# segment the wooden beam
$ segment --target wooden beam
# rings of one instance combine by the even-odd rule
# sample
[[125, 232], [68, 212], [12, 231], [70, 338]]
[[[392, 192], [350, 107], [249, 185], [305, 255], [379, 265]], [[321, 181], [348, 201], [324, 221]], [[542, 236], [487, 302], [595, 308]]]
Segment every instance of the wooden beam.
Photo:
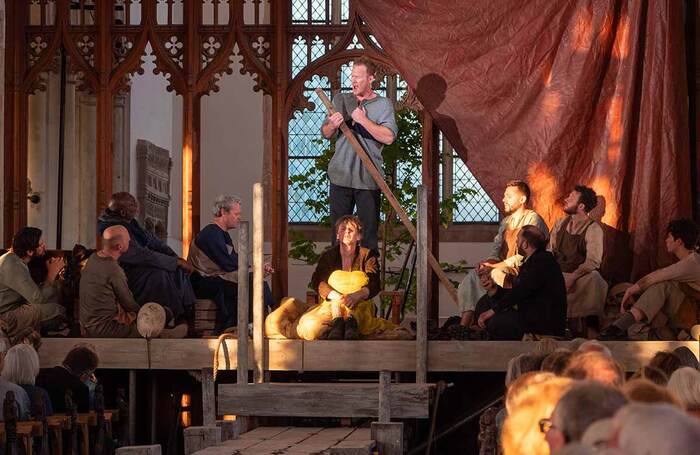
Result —
[[[219, 412], [225, 414], [265, 416], [343, 417], [378, 417], [379, 401], [379, 384], [357, 383], [266, 383], [245, 387], [239, 387], [234, 384], [222, 384], [218, 385]], [[430, 385], [402, 384], [392, 384], [391, 389], [391, 398], [390, 416], [397, 418], [427, 418], [429, 414]]]
[[272, 277], [272, 290], [275, 301], [279, 302], [284, 296], [288, 295], [288, 212], [288, 117], [285, 106], [290, 76], [289, 67], [290, 61], [287, 36], [288, 13], [290, 6], [290, 2], [284, 1], [270, 2], [272, 13], [272, 20], [274, 31], [271, 53], [275, 84], [272, 92], [271, 145], [272, 150], [271, 169], [272, 179], [270, 196], [272, 264], [275, 271]]
[[254, 383], [262, 383], [265, 379], [265, 367], [268, 355], [264, 341], [264, 329], [265, 307], [263, 288], [264, 284], [263, 279], [263, 246], [264, 226], [263, 189], [261, 183], [255, 183], [253, 189], [253, 344], [255, 356]]
[[[422, 110], [422, 186], [426, 189], [427, 199], [426, 213], [427, 217], [427, 239], [428, 249], [439, 262], [440, 222], [439, 204], [440, 200], [439, 185], [439, 177], [440, 157], [438, 147], [438, 136], [439, 132], [431, 116], [427, 110]], [[439, 281], [437, 275], [428, 267], [427, 292], [427, 320], [439, 320]]]
[[243, 220], [238, 227], [238, 284], [237, 293], [238, 303], [237, 326], [239, 335], [237, 341], [237, 365], [241, 366], [237, 370], [237, 384], [243, 385], [248, 383], [248, 357], [244, 353], [249, 352], [248, 343], [249, 299], [249, 283], [248, 274], [249, 264], [248, 241], [249, 223]]
[[416, 293], [416, 383], [424, 385], [427, 381], [428, 348], [427, 331], [428, 293], [429, 266], [428, 259], [429, 252], [428, 237], [428, 205], [426, 188], [421, 185], [417, 189], [417, 235], [416, 252], [417, 256], [416, 265], [417, 270]]
[[[372, 160], [360, 144], [355, 136], [345, 123], [341, 123], [339, 128], [363, 163], [365, 168], [371, 176], [389, 202], [401, 221], [414, 240], [416, 239], [416, 230], [406, 212], [401, 206], [381, 174], [377, 169]], [[442, 269], [436, 258], [432, 254], [428, 254], [427, 260], [430, 265], [439, 278], [443, 285], [447, 290], [455, 305], [458, 305], [457, 291]], [[318, 88], [314, 91], [326, 107], [329, 115], [335, 113], [334, 107], [322, 89]]]
[[216, 423], [216, 411], [215, 384], [213, 376], [213, 371], [211, 367], [201, 369], [202, 400], [203, 418], [203, 426], [214, 426]]
[[[416, 371], [416, 341], [331, 341], [265, 340], [269, 353], [269, 359], [265, 369], [275, 371], [335, 371], [376, 372], [383, 370], [406, 372]], [[428, 372], [489, 372], [506, 371], [508, 360], [520, 354], [532, 352], [537, 348], [538, 342], [504, 341], [428, 341]], [[57, 366], [61, 364], [66, 354], [78, 343], [88, 343], [94, 346], [99, 356], [101, 369], [149, 369], [147, 345], [145, 339], [120, 339], [48, 338], [43, 340], [39, 355], [42, 368]], [[173, 370], [189, 370], [210, 367], [217, 343], [217, 339], [154, 339], [150, 341], [152, 369]], [[684, 342], [676, 341], [604, 342], [626, 371], [633, 371], [649, 361], [657, 351], [674, 349], [685, 345], [698, 356], [699, 345], [697, 341]], [[231, 370], [237, 367], [237, 344], [230, 342], [228, 350]], [[225, 365], [224, 354], [219, 352], [219, 365]], [[253, 354], [250, 348], [248, 359], [249, 365], [253, 365]], [[562, 347], [569, 347], [569, 342], [557, 342]]]
[[391, 372], [386, 370], [382, 370], [379, 375], [379, 385], [378, 418], [379, 422], [390, 422], [391, 416], [391, 404], [392, 400], [391, 393]]
[[376, 447], [379, 454], [386, 455], [401, 455], [404, 453], [403, 446], [403, 423], [399, 422], [388, 422], [390, 423], [373, 422], [371, 425], [371, 438], [376, 441]]

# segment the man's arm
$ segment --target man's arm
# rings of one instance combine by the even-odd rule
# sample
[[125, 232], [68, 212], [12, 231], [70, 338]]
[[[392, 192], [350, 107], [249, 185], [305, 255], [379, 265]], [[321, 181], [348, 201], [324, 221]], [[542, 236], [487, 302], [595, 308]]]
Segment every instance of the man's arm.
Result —
[[119, 262], [123, 264], [145, 267], [157, 268], [173, 272], [177, 270], [178, 259], [176, 256], [172, 256], [156, 252], [144, 247], [142, 247], [136, 242], [131, 240], [127, 251], [119, 258]]
[[7, 277], [3, 280], [7, 283], [11, 283], [11, 288], [20, 295], [28, 302], [34, 304], [44, 304], [53, 293], [53, 287], [49, 285], [44, 286], [40, 288], [32, 279], [27, 268], [19, 265], [12, 264], [12, 267], [3, 274]]
[[374, 122], [367, 117], [365, 109], [361, 107], [357, 107], [352, 113], [352, 117], [354, 121], [364, 127], [371, 136], [377, 141], [388, 146], [394, 142], [396, 135], [389, 127], [378, 124]]
[[691, 266], [692, 264], [686, 260], [682, 260], [668, 266], [652, 272], [637, 281], [636, 286], [638, 286], [640, 292], [645, 290], [654, 284], [666, 281], [676, 281], [678, 282], [697, 281], [697, 275]]
[[516, 283], [509, 292], [504, 295], [503, 298], [496, 303], [495, 308], [495, 312], [501, 312], [521, 303], [534, 292], [542, 286], [545, 279], [549, 279], [552, 277], [547, 277], [545, 273], [540, 273], [536, 264], [529, 264], [529, 266], [524, 266], [521, 270]]
[[493, 260], [500, 261], [500, 255], [503, 242], [504, 233], [506, 225], [506, 220], [509, 218], [507, 217], [500, 221], [497, 233], [493, 240], [492, 245], [491, 252], [488, 259]]
[[110, 278], [110, 282], [114, 291], [118, 303], [126, 312], [138, 312], [140, 308], [136, 301], [135, 301], [132, 293], [129, 288], [127, 278], [122, 268], [115, 264], [115, 267]]

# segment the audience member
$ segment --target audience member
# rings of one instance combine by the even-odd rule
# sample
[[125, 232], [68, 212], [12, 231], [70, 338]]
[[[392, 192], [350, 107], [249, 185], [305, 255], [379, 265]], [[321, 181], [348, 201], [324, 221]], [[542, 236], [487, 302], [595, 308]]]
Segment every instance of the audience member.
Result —
[[543, 361], [541, 367], [543, 371], [551, 372], [558, 376], [562, 376], [573, 354], [574, 353], [568, 350], [561, 349], [554, 352], [547, 356]]
[[586, 340], [579, 345], [577, 349], [578, 352], [597, 352], [602, 354], [608, 357], [613, 358], [612, 353], [608, 347], [596, 340]]
[[637, 379], [647, 379], [655, 384], [660, 386], [665, 387], [668, 381], [668, 376], [664, 372], [657, 368], [649, 365], [645, 365], [637, 369], [634, 374], [630, 378], [630, 380]]
[[658, 351], [651, 359], [648, 365], [659, 369], [665, 373], [667, 377], [671, 376], [673, 372], [682, 366], [680, 358], [675, 354], [671, 352], [667, 351]]
[[125, 271], [132, 294], [139, 306], [149, 302], [155, 302], [165, 307], [170, 313], [169, 322], [173, 322], [194, 305], [195, 297], [188, 275], [193, 271], [191, 265], [181, 258], [160, 239], [143, 228], [135, 218], [138, 212], [138, 203], [133, 195], [126, 192], [121, 192], [113, 194], [108, 206], [98, 219], [98, 227], [101, 235], [108, 227], [118, 225], [125, 226], [131, 238], [129, 248], [119, 257], [119, 263]]
[[557, 404], [550, 419], [544, 419], [544, 424], [549, 426], [545, 436], [551, 451], [555, 451], [570, 443], [580, 441], [587, 428], [595, 421], [614, 416], [617, 411], [627, 403], [627, 399], [618, 389], [603, 385], [595, 381], [584, 381], [575, 384], [563, 395]]
[[686, 367], [690, 367], [700, 371], [700, 363], [696, 355], [686, 346], [679, 346], [672, 351], [681, 361], [681, 365]]
[[[693, 221], [686, 219], [679, 219], [670, 222], [667, 228], [667, 236], [665, 242], [667, 251], [679, 260], [670, 266], [657, 270], [643, 277], [626, 291], [621, 302], [621, 316], [601, 333], [600, 340], [622, 340], [627, 339], [629, 327], [641, 322], [649, 324], [659, 316], [654, 325], [664, 327], [673, 334], [679, 330], [675, 316], [685, 299], [690, 298], [696, 301], [700, 294], [700, 256], [696, 251], [700, 230]], [[635, 303], [633, 296], [641, 294]], [[662, 329], [655, 333], [665, 333]]]
[[624, 382], [624, 374], [622, 369], [618, 363], [613, 359], [605, 355], [598, 352], [576, 352], [571, 358], [567, 367], [564, 372], [564, 376], [580, 380], [588, 379], [598, 381], [606, 385], [617, 387], [621, 386]]
[[47, 390], [51, 399], [55, 412], [62, 413], [66, 412], [65, 403], [65, 393], [66, 389], [72, 390], [73, 400], [77, 407], [79, 412], [88, 412], [90, 408], [90, 386], [86, 383], [94, 383], [94, 372], [98, 366], [99, 360], [94, 350], [84, 345], [78, 345], [68, 352], [61, 366], [41, 370], [36, 379], [36, 385]]
[[700, 417], [700, 372], [690, 367], [682, 367], [675, 371], [669, 379], [667, 387], [671, 394], [673, 394], [688, 413], [696, 417]]
[[646, 379], [633, 379], [626, 382], [621, 389], [630, 402], [653, 403], [666, 403], [676, 405], [680, 405], [676, 398], [664, 387], [656, 384]]
[[521, 354], [509, 360], [506, 371], [505, 383], [506, 387], [510, 386], [514, 381], [525, 373], [540, 370], [544, 358], [540, 355], [524, 353], [526, 354]]
[[510, 277], [518, 273], [518, 269], [522, 263], [524, 257], [518, 252], [517, 239], [518, 233], [523, 226], [534, 225], [547, 237], [548, 233], [548, 228], [542, 217], [528, 207], [532, 195], [529, 186], [523, 180], [513, 180], [506, 184], [503, 201], [506, 217], [500, 222], [498, 232], [494, 239], [489, 257], [466, 275], [458, 289], [458, 297], [463, 326], [471, 326], [474, 321], [474, 316], [477, 303], [487, 292], [482, 283], [479, 275], [490, 275], [496, 284], [501, 287], [508, 286], [510, 281]]
[[1, 376], [5, 380], [18, 385], [23, 388], [28, 396], [32, 406], [36, 403], [39, 394], [43, 403], [44, 415], [49, 416], [53, 414], [53, 407], [48, 393], [45, 389], [35, 386], [36, 378], [40, 371], [39, 357], [36, 351], [31, 345], [22, 343], [12, 346], [6, 353], [3, 360]]
[[567, 292], [567, 315], [570, 319], [591, 316], [601, 316], [604, 308], [608, 285], [599, 272], [603, 257], [604, 235], [600, 224], [588, 215], [597, 204], [596, 194], [591, 188], [581, 185], [576, 185], [564, 202], [565, 217], [556, 222], [552, 229], [548, 248], [554, 255], [563, 273]]
[[624, 407], [613, 417], [613, 437], [609, 443], [613, 448], [618, 448], [627, 454], [690, 455], [697, 454], [700, 437], [700, 422], [693, 418], [686, 415], [677, 407], [666, 404], [641, 404], [635, 403]]
[[608, 448], [608, 441], [610, 441], [613, 435], [614, 428], [613, 427], [613, 417], [600, 419], [590, 424], [584, 433], [581, 439], [581, 442], [595, 448], [600, 455], [602, 450]]
[[[0, 374], [0, 403], [4, 403], [7, 393], [11, 391], [14, 393], [15, 400], [18, 406], [18, 416], [19, 420], [26, 420], [30, 417], [31, 403], [26, 391], [19, 385], [6, 379]], [[8, 349], [8, 347], [4, 340], [0, 340], [0, 367], [4, 362], [4, 357]], [[0, 421], [4, 420], [2, 413], [0, 413]]]
[[[241, 204], [240, 198], [235, 196], [221, 195], [214, 201], [213, 210], [213, 221], [202, 229], [191, 244], [188, 256], [188, 261], [196, 272], [192, 274], [191, 279], [195, 294], [199, 299], [210, 299], [214, 301], [217, 307], [217, 313], [214, 333], [218, 334], [226, 329], [237, 325], [238, 279], [238, 256], [228, 230], [237, 228], [240, 224]], [[275, 305], [268, 284], [264, 282], [264, 295], [265, 305], [269, 312]], [[264, 271], [267, 276], [274, 271], [270, 264], [264, 264]], [[252, 274], [249, 274], [250, 289], [252, 289]], [[253, 293], [249, 291], [249, 298], [252, 305]], [[252, 323], [252, 310], [249, 315]]]
[[32, 279], [27, 264], [35, 257], [44, 257], [46, 249], [41, 230], [33, 227], [24, 227], [13, 236], [12, 246], [8, 252], [0, 256], [0, 320], [5, 323], [7, 336], [12, 338], [27, 328], [53, 330], [60, 330], [66, 328], [64, 317], [66, 309], [52, 300], [55, 296], [54, 283], [63, 266], [61, 258], [51, 258], [46, 261], [48, 272], [45, 280], [39, 287]]
[[558, 264], [551, 253], [545, 250], [546, 242], [545, 234], [537, 227], [528, 225], [521, 228], [517, 236], [518, 251], [524, 259], [517, 276], [513, 281], [513, 288], [506, 290], [500, 287], [494, 299], [494, 306], [480, 315], [478, 321], [480, 327], [485, 327], [491, 339], [502, 340], [519, 340], [526, 334], [560, 336], [564, 335], [566, 320], [566, 291], [563, 277]]
[[560, 398], [572, 385], [573, 381], [567, 378], [557, 377], [552, 377], [541, 382], [530, 384], [522, 394], [516, 405], [509, 406], [502, 437], [503, 450], [505, 455], [514, 455], [549, 454], [549, 449], [544, 434], [548, 428], [547, 422]]

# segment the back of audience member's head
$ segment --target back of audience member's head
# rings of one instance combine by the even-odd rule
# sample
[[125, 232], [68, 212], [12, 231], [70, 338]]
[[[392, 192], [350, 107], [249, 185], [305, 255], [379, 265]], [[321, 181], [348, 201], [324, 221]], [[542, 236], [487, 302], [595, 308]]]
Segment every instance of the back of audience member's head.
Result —
[[505, 382], [506, 387], [510, 386], [518, 377], [525, 373], [539, 370], [543, 361], [543, 357], [538, 355], [527, 353], [529, 354], [521, 354], [510, 359], [507, 366]]
[[581, 345], [587, 341], [589, 339], [578, 337], [571, 340], [568, 347], [571, 351], [576, 351]]
[[530, 385], [517, 405], [508, 410], [508, 415], [505, 420], [502, 437], [504, 455], [535, 454], [548, 454], [550, 449], [540, 428], [540, 421], [550, 417], [557, 403], [561, 397], [571, 386], [573, 381], [567, 378], [557, 377], [551, 377], [545, 381]]
[[636, 370], [634, 374], [630, 378], [630, 380], [637, 379], [646, 379], [660, 386], [666, 386], [668, 380], [668, 376], [658, 368], [646, 365], [648, 366], [643, 366]]
[[558, 449], [555, 451], [551, 451], [552, 455], [597, 455], [597, 451], [592, 447], [588, 445], [578, 442], [574, 442]]
[[544, 339], [537, 342], [533, 351], [533, 354], [542, 356], [543, 358], [554, 352], [559, 349], [557, 342], [551, 339]]
[[34, 385], [37, 374], [38, 375], [40, 367], [38, 354], [31, 345], [22, 343], [13, 346], [6, 351], [1, 373], [2, 378], [10, 382], [20, 385]]
[[649, 363], [649, 366], [655, 367], [659, 369], [665, 373], [669, 378], [673, 372], [682, 366], [680, 358], [675, 354], [671, 352], [667, 351], [658, 351], [652, 358]]
[[665, 403], [678, 406], [680, 405], [676, 398], [664, 387], [656, 384], [646, 379], [633, 379], [624, 384], [621, 389], [630, 402], [649, 403]]
[[586, 340], [585, 342], [581, 343], [577, 349], [578, 352], [598, 352], [607, 356], [608, 357], [613, 358], [612, 353], [609, 348], [600, 342], [596, 340]]
[[696, 412], [700, 411], [700, 372], [690, 367], [681, 367], [672, 374], [667, 386], [669, 392], [675, 396], [686, 411]]
[[613, 426], [613, 417], [600, 419], [590, 424], [584, 433], [581, 439], [583, 443], [599, 449], [607, 447], [608, 441], [612, 438], [614, 429]]
[[556, 375], [561, 376], [565, 370], [571, 357], [574, 354], [570, 351], [566, 350], [557, 350], [549, 355], [543, 360], [542, 365], [542, 370], [551, 372]]
[[98, 356], [94, 350], [88, 346], [84, 345], [76, 345], [66, 356], [63, 362], [63, 366], [67, 368], [74, 376], [81, 378], [86, 375], [91, 375], [98, 366], [99, 362]]
[[551, 428], [545, 435], [552, 451], [572, 442], [580, 441], [587, 428], [595, 421], [614, 416], [617, 411], [627, 403], [627, 399], [618, 389], [593, 381], [584, 381], [575, 384], [561, 397], [554, 410], [551, 417]]
[[581, 380], [586, 379], [595, 380], [605, 384], [617, 387], [621, 386], [624, 382], [624, 374], [619, 364], [613, 359], [599, 352], [576, 352], [571, 358], [564, 372], [564, 376]]
[[700, 371], [700, 363], [696, 355], [686, 346], [680, 346], [672, 351], [681, 361], [681, 365], [685, 367], [690, 367]]
[[615, 416], [613, 420], [613, 436], [610, 444], [629, 454], [661, 454], [684, 455], [697, 454], [700, 437], [700, 423], [695, 418], [688, 416], [676, 407], [666, 404], [641, 404], [635, 403], [624, 407]]
[[522, 399], [528, 396], [530, 388], [548, 380], [555, 378], [556, 376], [550, 372], [532, 371], [533, 372], [524, 373], [511, 383], [506, 392], [505, 405], [507, 411], [510, 412], [511, 409], [515, 408]]

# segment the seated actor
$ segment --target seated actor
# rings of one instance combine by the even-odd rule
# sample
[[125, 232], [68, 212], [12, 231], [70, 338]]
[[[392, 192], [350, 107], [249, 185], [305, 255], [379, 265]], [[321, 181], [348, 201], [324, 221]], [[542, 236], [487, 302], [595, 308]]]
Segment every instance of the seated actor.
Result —
[[[217, 306], [217, 315], [214, 333], [218, 334], [226, 329], [237, 325], [238, 277], [238, 256], [228, 230], [237, 228], [240, 224], [241, 212], [241, 202], [239, 197], [227, 195], [221, 195], [214, 201], [213, 210], [213, 221], [199, 232], [190, 246], [188, 261], [195, 271], [191, 278], [196, 298], [213, 300]], [[263, 291], [265, 304], [268, 311], [275, 306], [272, 297], [268, 283], [264, 283]], [[270, 264], [264, 264], [264, 271], [267, 276], [274, 271]], [[252, 273], [249, 273], [249, 289], [252, 289]], [[248, 294], [252, 304], [253, 291]], [[252, 322], [252, 311], [249, 311], [249, 317]]]
[[602, 262], [604, 243], [604, 233], [600, 224], [588, 216], [597, 203], [596, 194], [591, 188], [579, 185], [566, 197], [564, 211], [568, 215], [556, 222], [551, 231], [549, 249], [554, 255], [564, 275], [567, 293], [567, 317], [578, 318], [589, 316], [600, 316], [603, 312], [608, 285], [598, 271]]
[[59, 258], [51, 258], [46, 261], [48, 273], [44, 282], [39, 287], [32, 279], [27, 265], [33, 258], [45, 256], [46, 246], [42, 238], [42, 230], [32, 227], [25, 227], [14, 235], [11, 249], [0, 257], [0, 320], [6, 324], [8, 337], [13, 338], [28, 328], [52, 330], [59, 330], [65, 328], [65, 308], [51, 300], [55, 296], [54, 283], [63, 266], [63, 261]]
[[[350, 311], [346, 318], [344, 314], [333, 314], [327, 339], [357, 339], [363, 331], [369, 333], [375, 331], [373, 319], [379, 319], [374, 317], [374, 306], [371, 300], [380, 292], [380, 270], [377, 252], [360, 246], [363, 228], [359, 218], [350, 215], [346, 215], [339, 218], [335, 226], [337, 242], [322, 254], [311, 279], [311, 286], [323, 300], [339, 303], [339, 311], [346, 309]], [[353, 272], [357, 271], [362, 272], [366, 275], [366, 284], [353, 292], [347, 292], [343, 289], [336, 289], [328, 282], [335, 271]], [[362, 319], [358, 325], [358, 318]]]
[[[696, 251], [700, 234], [700, 230], [695, 222], [687, 219], [679, 219], [670, 222], [667, 228], [667, 235], [665, 241], [667, 251], [678, 259], [676, 263], [650, 273], [639, 280], [625, 292], [621, 304], [621, 316], [601, 333], [600, 340], [627, 340], [628, 329], [637, 323], [650, 323], [658, 316], [663, 316], [665, 324], [672, 333], [677, 331], [675, 317], [685, 298], [693, 299], [697, 303], [700, 299], [700, 256]], [[633, 302], [635, 295], [639, 295], [637, 301]]]
[[[81, 274], [80, 287], [80, 323], [83, 335], [88, 337], [117, 338], [140, 337], [136, 325], [136, 316], [140, 308], [129, 289], [126, 275], [118, 263], [119, 258], [129, 249], [130, 236], [126, 228], [116, 224], [104, 230], [103, 234], [102, 249], [90, 256]], [[187, 324], [181, 324], [172, 330], [165, 329], [161, 334], [162, 337], [181, 338], [187, 334]]]
[[511, 289], [499, 288], [493, 298], [493, 305], [490, 309], [480, 314], [478, 321], [479, 326], [486, 329], [491, 339], [502, 340], [520, 340], [526, 334], [557, 336], [564, 336], [566, 321], [566, 292], [564, 278], [557, 262], [552, 254], [546, 250], [546, 236], [538, 227], [529, 225], [521, 228], [517, 238], [517, 251], [524, 258], [518, 274], [514, 279]]
[[131, 239], [129, 247], [119, 258], [119, 263], [125, 271], [132, 294], [139, 306], [152, 301], [163, 306], [169, 314], [168, 321], [172, 323], [194, 305], [195, 297], [188, 275], [192, 272], [192, 267], [161, 240], [143, 228], [135, 218], [138, 211], [138, 203], [132, 194], [120, 191], [112, 196], [109, 206], [99, 218], [98, 223], [100, 235], [106, 228], [117, 225], [125, 226]]
[[458, 291], [459, 305], [462, 319], [460, 324], [467, 327], [472, 324], [476, 305], [480, 298], [486, 294], [478, 275], [483, 274], [490, 274], [498, 286], [509, 286], [510, 278], [518, 273], [518, 268], [522, 261], [522, 256], [517, 253], [516, 240], [518, 233], [524, 225], [535, 225], [547, 236], [548, 230], [544, 221], [536, 212], [528, 208], [531, 195], [530, 188], [524, 181], [514, 180], [507, 183], [503, 197], [504, 209], [507, 216], [500, 222], [498, 232], [493, 241], [492, 251], [488, 258], [467, 274], [459, 286]]

